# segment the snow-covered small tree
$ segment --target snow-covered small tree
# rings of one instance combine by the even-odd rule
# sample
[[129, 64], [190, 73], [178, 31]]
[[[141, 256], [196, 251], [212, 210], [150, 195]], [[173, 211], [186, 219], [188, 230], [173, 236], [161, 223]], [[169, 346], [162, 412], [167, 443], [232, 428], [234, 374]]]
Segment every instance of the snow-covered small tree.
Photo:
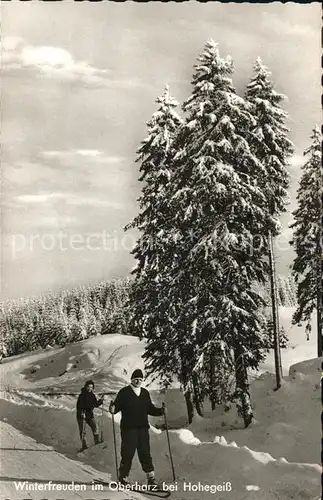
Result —
[[[272, 319], [268, 319], [266, 327], [267, 339], [267, 348], [270, 349], [274, 349], [275, 347], [274, 340], [273, 323]], [[283, 348], [287, 348], [289, 339], [285, 330], [281, 325], [280, 330], [280, 347]]]
[[292, 274], [290, 274], [287, 279], [286, 288], [287, 286], [289, 301], [289, 305], [292, 307], [296, 307], [297, 305], [297, 297], [296, 299], [297, 292], [297, 288], [296, 284], [295, 279]]
[[297, 194], [298, 207], [293, 213], [295, 222], [290, 227], [294, 229], [293, 237], [291, 243], [295, 247], [296, 257], [292, 266], [292, 271], [297, 284], [297, 298], [298, 306], [293, 318], [294, 324], [307, 321], [306, 331], [311, 332], [311, 320], [313, 312], [316, 308], [317, 318], [317, 348], [318, 356], [322, 356], [322, 282], [323, 278], [322, 265], [322, 226], [323, 218], [322, 201], [323, 189], [322, 162], [322, 138], [318, 127], [315, 127], [311, 136], [312, 144], [305, 150], [304, 155], [308, 157], [302, 168], [302, 175]]
[[247, 86], [245, 96], [251, 106], [252, 113], [256, 122], [250, 134], [250, 142], [252, 150], [264, 167], [264, 173], [259, 177], [258, 181], [266, 198], [270, 212], [277, 222], [275, 230], [268, 232], [268, 256], [270, 268], [270, 276], [273, 324], [275, 343], [275, 358], [277, 387], [281, 386], [282, 372], [279, 336], [279, 321], [277, 297], [277, 290], [275, 264], [275, 258], [273, 248], [273, 237], [277, 235], [280, 229], [279, 218], [280, 214], [285, 211], [288, 197], [289, 176], [287, 166], [294, 149], [293, 145], [288, 136], [289, 131], [286, 125], [288, 115], [282, 108], [282, 103], [286, 96], [277, 92], [270, 78], [271, 74], [263, 64], [259, 57], [254, 66], [254, 75]]

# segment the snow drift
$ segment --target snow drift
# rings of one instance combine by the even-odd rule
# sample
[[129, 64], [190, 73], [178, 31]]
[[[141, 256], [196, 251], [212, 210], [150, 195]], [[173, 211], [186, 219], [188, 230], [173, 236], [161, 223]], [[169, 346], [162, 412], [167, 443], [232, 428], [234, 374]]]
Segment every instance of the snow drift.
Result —
[[[280, 391], [274, 391], [273, 365], [269, 356], [258, 375], [253, 374], [254, 379], [251, 386], [255, 420], [248, 429], [244, 429], [233, 407], [226, 412], [222, 406], [207, 414], [207, 418], [196, 417], [189, 428], [185, 427], [186, 412], [184, 398], [176, 386], [165, 393], [161, 393], [157, 384], [152, 385], [152, 396], [156, 403], [166, 399], [170, 427], [170, 438], [177, 477], [176, 489], [171, 495], [176, 499], [216, 498], [238, 500], [291, 500], [297, 498], [307, 500], [319, 499], [320, 489], [319, 445], [320, 383], [319, 372], [320, 360], [314, 358], [315, 352], [314, 342], [307, 343], [295, 328], [290, 333], [290, 344], [284, 356], [297, 363], [285, 366], [286, 375]], [[12, 425], [15, 429], [71, 459], [92, 467], [99, 474], [108, 472], [115, 478], [112, 428], [110, 415], [107, 411], [109, 396], [104, 407], [104, 436], [107, 447], [95, 446], [78, 456], [79, 440], [75, 411], [76, 396], [46, 396], [38, 393], [45, 390], [78, 393], [86, 378], [92, 378], [96, 385], [96, 392], [116, 391], [127, 382], [134, 368], [143, 368], [143, 342], [130, 336], [108, 335], [90, 339], [58, 349], [50, 349], [7, 359], [0, 367], [0, 376], [3, 382], [1, 409], [1, 420]], [[168, 483], [171, 479], [170, 460], [165, 432], [156, 428], [163, 420], [151, 418], [151, 448], [158, 478]], [[144, 475], [135, 459], [131, 476], [133, 480], [144, 481]], [[307, 346], [304, 352], [312, 359], [299, 362], [302, 343]], [[215, 485], [220, 488], [213, 494], [206, 485]], [[121, 446], [117, 416], [117, 447]], [[230, 490], [224, 490], [226, 484], [230, 484]]]

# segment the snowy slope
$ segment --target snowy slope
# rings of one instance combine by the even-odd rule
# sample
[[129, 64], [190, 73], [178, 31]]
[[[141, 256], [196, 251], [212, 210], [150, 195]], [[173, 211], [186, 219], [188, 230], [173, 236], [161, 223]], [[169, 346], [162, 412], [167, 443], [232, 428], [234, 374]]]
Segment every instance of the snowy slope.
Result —
[[15, 356], [4, 360], [0, 368], [0, 379], [4, 388], [26, 388], [72, 392], [79, 391], [80, 387], [80, 379], [93, 378], [97, 384], [96, 390], [102, 391], [117, 390], [127, 381], [134, 368], [139, 367], [143, 368], [143, 361], [141, 357], [143, 345], [137, 338], [131, 336], [117, 335], [105, 335], [70, 344], [63, 348], [41, 350], [34, 353]]
[[[241, 421], [238, 417], [234, 408], [228, 413], [217, 411], [207, 419], [196, 418], [190, 428], [196, 436], [203, 440], [213, 438], [220, 433], [228, 440], [235, 441], [241, 446], [245, 445], [254, 450], [271, 453], [276, 459], [283, 457], [289, 461], [296, 462], [320, 463], [320, 425], [321, 399], [319, 378], [321, 360], [315, 359], [291, 367], [291, 375], [285, 378], [280, 391], [274, 391], [275, 379], [272, 373], [265, 373], [252, 383], [252, 389], [255, 420], [248, 429], [243, 429]], [[309, 372], [305, 375], [302, 371]]]
[[[64, 496], [70, 500], [87, 499], [94, 496], [98, 500], [107, 498], [107, 492], [96, 490], [94, 495], [92, 488], [93, 482], [98, 476], [97, 471], [89, 466], [70, 460], [52, 449], [36, 442], [31, 438], [24, 435], [8, 424], [0, 421], [1, 449], [1, 468], [0, 499], [23, 500], [28, 499], [39, 500], [45, 498], [55, 500]], [[141, 498], [140, 495], [136, 495], [118, 492], [109, 492], [109, 499], [114, 500]], [[34, 487], [34, 483], [43, 488], [47, 487], [47, 491], [38, 490], [31, 491], [28, 487]], [[110, 481], [110, 475], [106, 473], [101, 473], [99, 478]], [[58, 488], [69, 488], [68, 493], [63, 494]], [[48, 485], [51, 480], [52, 484]]]
[[[320, 374], [319, 370], [320, 360], [315, 359], [315, 340], [307, 342], [296, 326], [290, 329], [291, 343], [284, 355], [294, 366], [286, 365], [283, 387], [277, 392], [273, 391], [274, 386], [273, 365], [269, 356], [252, 385], [252, 391], [256, 421], [246, 430], [232, 408], [228, 413], [218, 408], [206, 418], [196, 418], [190, 428], [178, 429], [180, 422], [185, 423], [185, 407], [183, 397], [175, 386], [165, 395], [157, 393], [158, 386], [154, 385], [153, 398], [157, 402], [167, 398], [170, 426], [178, 428], [169, 432], [177, 476], [177, 489], [171, 496], [177, 499], [249, 499], [274, 500], [305, 499], [312, 500], [320, 498], [319, 435], [320, 396], [319, 391]], [[51, 448], [73, 462], [78, 461], [97, 470], [97, 474], [108, 473], [115, 477], [111, 416], [107, 411], [107, 403], [104, 409], [104, 435], [107, 447], [94, 447], [77, 456], [75, 451], [79, 446], [78, 430], [76, 425], [74, 396], [46, 396], [36, 393], [42, 390], [58, 390], [78, 393], [86, 378], [94, 378], [97, 391], [115, 391], [127, 382], [132, 369], [143, 366], [142, 358], [143, 343], [130, 336], [111, 335], [91, 339], [68, 346], [63, 349], [51, 349], [6, 360], [0, 367], [0, 376], [4, 390], [1, 394], [1, 420], [13, 426], [15, 430]], [[166, 434], [152, 426], [151, 431], [151, 445], [158, 478], [169, 483], [171, 476]], [[31, 460], [42, 468], [43, 454], [35, 452], [23, 458], [26, 476], [31, 476]], [[144, 480], [144, 476], [136, 459], [132, 471], [132, 480]], [[117, 415], [117, 442], [119, 450], [120, 440]], [[286, 323], [292, 312], [284, 309]], [[224, 491], [209, 492], [215, 485]], [[160, 419], [152, 419], [151, 424], [160, 423]], [[101, 419], [101, 410], [97, 409], [97, 417]], [[8, 392], [15, 388], [19, 392]]]
[[[178, 491], [173, 494], [174, 498], [181, 499], [211, 498], [211, 493], [189, 491], [183, 492], [185, 482], [196, 486], [200, 482], [202, 486], [230, 482], [233, 491], [229, 494], [217, 492], [217, 498], [250, 499], [292, 499], [297, 491], [301, 498], [313, 499], [319, 492], [319, 465], [290, 464], [283, 460], [275, 460], [267, 453], [256, 452], [242, 446], [238, 447], [233, 443], [227, 443], [223, 437], [215, 442], [199, 442], [188, 429], [170, 432], [174, 461], [178, 478]], [[22, 407], [6, 401], [2, 407], [2, 414], [14, 427], [22, 430], [25, 434], [35, 437], [37, 441], [51, 446], [71, 459], [76, 459], [97, 469], [100, 476], [108, 470], [115, 478], [111, 423], [107, 418], [105, 428], [105, 438], [108, 445], [107, 449], [92, 447], [79, 457], [76, 457], [75, 450], [78, 444], [74, 413], [47, 407], [39, 408], [34, 406]], [[151, 444], [158, 477], [168, 483], [171, 478], [165, 432], [151, 431]], [[22, 470], [27, 478], [31, 479], [36, 476], [30, 476], [29, 468], [24, 469], [30, 459], [36, 460], [41, 471], [43, 466], [43, 456], [40, 454], [32, 457], [26, 457], [27, 461]], [[132, 480], [144, 480], [144, 476], [136, 460], [132, 472]], [[51, 479], [57, 479], [56, 469], [47, 476]], [[246, 488], [251, 485], [259, 489], [250, 491]], [[118, 434], [118, 448], [120, 443]]]

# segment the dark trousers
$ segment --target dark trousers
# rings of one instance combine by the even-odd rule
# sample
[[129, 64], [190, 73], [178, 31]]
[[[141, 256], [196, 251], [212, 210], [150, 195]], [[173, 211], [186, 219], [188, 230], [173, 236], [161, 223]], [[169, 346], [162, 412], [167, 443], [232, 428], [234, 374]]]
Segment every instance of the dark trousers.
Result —
[[119, 477], [124, 478], [128, 476], [131, 468], [133, 458], [137, 449], [137, 451], [139, 460], [141, 464], [143, 471], [147, 473], [153, 471], [154, 469], [150, 452], [150, 447], [149, 430], [145, 428], [139, 429], [121, 429], [121, 461], [119, 471]]
[[77, 417], [78, 426], [79, 426], [80, 439], [84, 441], [85, 443], [85, 432], [84, 425], [88, 424], [93, 433], [94, 439], [97, 440], [98, 436], [98, 428], [96, 422], [94, 418], [88, 419], [87, 417], [85, 420], [81, 417]]

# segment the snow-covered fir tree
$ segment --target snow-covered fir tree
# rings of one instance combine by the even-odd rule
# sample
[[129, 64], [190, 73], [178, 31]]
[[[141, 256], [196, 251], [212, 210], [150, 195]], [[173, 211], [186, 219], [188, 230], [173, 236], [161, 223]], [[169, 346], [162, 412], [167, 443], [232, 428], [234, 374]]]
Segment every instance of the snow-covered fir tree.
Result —
[[265, 194], [270, 212], [277, 222], [275, 230], [269, 231], [267, 240], [270, 275], [273, 326], [276, 345], [275, 356], [277, 387], [281, 386], [282, 372], [280, 352], [278, 302], [273, 239], [280, 231], [279, 215], [285, 211], [288, 197], [289, 176], [287, 166], [294, 149], [292, 143], [288, 137], [289, 130], [286, 126], [288, 115], [282, 108], [282, 103], [286, 96], [277, 92], [270, 78], [271, 74], [263, 64], [259, 57], [254, 66], [254, 75], [247, 86], [245, 96], [251, 107], [252, 113], [256, 122], [251, 131], [250, 138], [251, 149], [264, 167], [264, 171], [257, 181]]
[[[269, 349], [273, 349], [275, 348], [273, 334], [273, 323], [271, 318], [268, 318], [267, 325], [267, 329], [266, 329], [268, 337], [267, 338], [267, 348]], [[280, 326], [280, 347], [285, 349], [288, 345], [289, 339], [284, 327]]]
[[220, 392], [233, 376], [235, 380], [235, 397], [246, 426], [252, 421], [252, 412], [247, 371], [249, 367], [256, 368], [263, 358], [265, 317], [261, 314], [265, 302], [252, 284], [266, 281], [267, 267], [264, 257], [265, 247], [261, 245], [253, 246], [253, 238], [259, 235], [263, 238], [274, 225], [264, 195], [257, 186], [257, 180], [264, 172], [264, 167], [250, 150], [247, 140], [249, 130], [255, 125], [244, 100], [236, 94], [231, 78], [233, 64], [229, 57], [225, 59], [220, 56], [217, 44], [211, 40], [206, 45], [203, 53], [198, 59], [193, 78], [193, 92], [184, 105], [187, 118], [185, 126], [181, 128], [174, 145], [177, 152], [174, 158], [173, 201], [176, 231], [178, 236], [177, 247], [178, 255], [173, 284], [173, 289], [181, 290], [182, 305], [177, 321], [176, 333], [178, 346], [185, 346], [187, 354], [183, 361], [190, 366], [193, 362], [193, 373], [198, 386], [191, 380], [195, 401], [209, 395], [213, 403], [218, 401]]
[[255, 120], [255, 125], [250, 136], [251, 149], [257, 157], [264, 167], [263, 174], [259, 179], [266, 196], [271, 213], [277, 218], [277, 231], [279, 231], [279, 215], [286, 210], [289, 199], [288, 193], [289, 179], [288, 166], [290, 158], [294, 151], [294, 147], [291, 141], [288, 137], [289, 130], [286, 125], [288, 115], [286, 111], [282, 109], [282, 103], [286, 97], [282, 94], [276, 91], [273, 83], [270, 78], [271, 74], [262, 62], [258, 57], [254, 67], [254, 75], [248, 85], [245, 95], [246, 99], [252, 106], [251, 110]]
[[[49, 344], [63, 346], [69, 343], [96, 335], [119, 332], [127, 333], [127, 316], [121, 318], [128, 295], [129, 279], [117, 281], [121, 284], [116, 288], [113, 281], [101, 283], [96, 285], [80, 286], [72, 290], [64, 291], [57, 294], [49, 293], [41, 297], [36, 297], [25, 299], [16, 299], [0, 304], [0, 335], [3, 340], [3, 351], [8, 355], [14, 355], [27, 351], [45, 347]], [[121, 314], [115, 315], [116, 307]], [[110, 300], [105, 300], [108, 295]], [[1, 322], [1, 313], [3, 317]]]
[[142, 191], [139, 200], [140, 213], [125, 229], [136, 228], [139, 232], [139, 238], [135, 247], [132, 252], [137, 261], [137, 265], [132, 273], [134, 277], [130, 291], [129, 303], [130, 307], [130, 321], [129, 328], [130, 334], [147, 338], [147, 344], [144, 356], [146, 361], [146, 367], [147, 373], [159, 374], [164, 382], [165, 386], [170, 382], [172, 374], [176, 373], [174, 366], [176, 362], [172, 340], [172, 312], [174, 308], [170, 291], [170, 282], [172, 262], [174, 251], [174, 243], [171, 238], [169, 228], [174, 218], [169, 202], [169, 195], [173, 180], [172, 164], [171, 160], [173, 155], [172, 142], [182, 121], [176, 110], [178, 103], [170, 94], [167, 86], [162, 96], [157, 99], [158, 109], [147, 124], [148, 130], [148, 137], [143, 141], [139, 150], [137, 160], [140, 164], [140, 180], [142, 184]]
[[311, 318], [315, 308], [317, 313], [317, 344], [318, 356], [322, 356], [322, 281], [323, 277], [322, 268], [322, 224], [323, 220], [322, 199], [323, 192], [322, 159], [322, 138], [318, 127], [315, 127], [311, 136], [312, 142], [303, 154], [308, 157], [302, 168], [302, 175], [297, 194], [298, 207], [293, 213], [295, 222], [290, 227], [294, 229], [293, 237], [291, 243], [295, 247], [296, 257], [292, 266], [293, 275], [297, 284], [297, 309], [294, 315], [294, 323], [307, 322], [306, 331], [311, 333]]

